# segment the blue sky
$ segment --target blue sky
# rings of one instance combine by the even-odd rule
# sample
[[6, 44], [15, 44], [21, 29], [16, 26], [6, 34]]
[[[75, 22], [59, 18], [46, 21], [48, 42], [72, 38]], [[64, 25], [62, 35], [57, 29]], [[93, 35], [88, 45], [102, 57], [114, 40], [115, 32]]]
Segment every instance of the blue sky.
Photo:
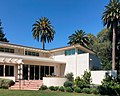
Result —
[[6, 35], [7, 39], [11, 42], [10, 43], [28, 46], [40, 48], [42, 48], [42, 44], [39, 42], [38, 42], [32, 38], [32, 31], [31, 33], [32, 26], [35, 22], [37, 20], [41, 17], [47, 17], [51, 22], [54, 27], [54, 29], [56, 32], [54, 40], [50, 44], [46, 43], [46, 49], [50, 49], [55, 48], [66, 46], [68, 41], [68, 36], [69, 36], [75, 32], [75, 30], [80, 29], [84, 30], [87, 33], [91, 33], [95, 35], [99, 32], [100, 32], [103, 27], [102, 20], [101, 20], [103, 9], [104, 11], [104, 6], [108, 4], [109, 0], [0, 0], [0, 18], [2, 22], [2, 26], [5, 28], [3, 30]]

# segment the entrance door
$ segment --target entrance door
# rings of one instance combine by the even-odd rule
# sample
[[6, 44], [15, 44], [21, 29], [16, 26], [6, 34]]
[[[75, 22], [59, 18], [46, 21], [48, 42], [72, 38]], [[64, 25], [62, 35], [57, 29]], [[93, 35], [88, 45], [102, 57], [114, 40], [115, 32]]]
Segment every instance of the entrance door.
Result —
[[23, 65], [23, 78], [24, 80], [28, 80], [28, 65]]

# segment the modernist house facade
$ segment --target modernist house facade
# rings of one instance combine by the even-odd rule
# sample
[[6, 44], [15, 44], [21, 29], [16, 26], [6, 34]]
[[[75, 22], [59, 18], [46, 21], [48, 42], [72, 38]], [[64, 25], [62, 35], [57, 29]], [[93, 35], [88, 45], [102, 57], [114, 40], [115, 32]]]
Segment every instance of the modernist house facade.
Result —
[[45, 77], [49, 75], [54, 76], [58, 76], [62, 77], [66, 74], [70, 72], [74, 73], [74, 77], [83, 75], [84, 71], [86, 70], [88, 71], [101, 68], [100, 67], [100, 63], [99, 59], [95, 56], [95, 53], [87, 49], [80, 45], [75, 45], [67, 46], [50, 50], [44, 50], [37, 48], [35, 48], [24, 46], [13, 44], [2, 42], [0, 42], [0, 78], [7, 78], [12, 79], [15, 81], [20, 79], [25, 80], [42, 80], [44, 76]]

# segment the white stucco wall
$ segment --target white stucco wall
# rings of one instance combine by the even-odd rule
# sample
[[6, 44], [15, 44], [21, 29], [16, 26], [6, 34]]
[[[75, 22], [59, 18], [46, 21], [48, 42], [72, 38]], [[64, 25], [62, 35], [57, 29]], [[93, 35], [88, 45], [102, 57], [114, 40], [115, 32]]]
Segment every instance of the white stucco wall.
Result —
[[63, 86], [64, 82], [68, 80], [66, 78], [54, 77], [43, 77], [43, 85], [46, 85], [47, 87], [52, 86]]
[[83, 75], [85, 70], [89, 71], [89, 53], [85, 53], [77, 55], [77, 67], [76, 65], [77, 69], [77, 76], [79, 76]]
[[116, 78], [117, 74], [117, 73], [116, 69], [115, 71], [106, 71], [100, 70], [98, 71], [91, 71], [91, 74], [92, 84], [101, 84], [101, 82], [105, 77], [106, 73], [109, 72], [110, 77], [111, 75]]

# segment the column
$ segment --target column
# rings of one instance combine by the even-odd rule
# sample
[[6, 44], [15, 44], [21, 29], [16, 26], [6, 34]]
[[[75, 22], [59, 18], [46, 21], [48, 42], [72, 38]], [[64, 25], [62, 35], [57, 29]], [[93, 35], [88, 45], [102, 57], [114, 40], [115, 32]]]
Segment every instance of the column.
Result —
[[30, 65], [28, 65], [28, 80], [30, 80]]
[[3, 75], [5, 78], [5, 63], [4, 65], [3, 68], [4, 66], [3, 71]]

